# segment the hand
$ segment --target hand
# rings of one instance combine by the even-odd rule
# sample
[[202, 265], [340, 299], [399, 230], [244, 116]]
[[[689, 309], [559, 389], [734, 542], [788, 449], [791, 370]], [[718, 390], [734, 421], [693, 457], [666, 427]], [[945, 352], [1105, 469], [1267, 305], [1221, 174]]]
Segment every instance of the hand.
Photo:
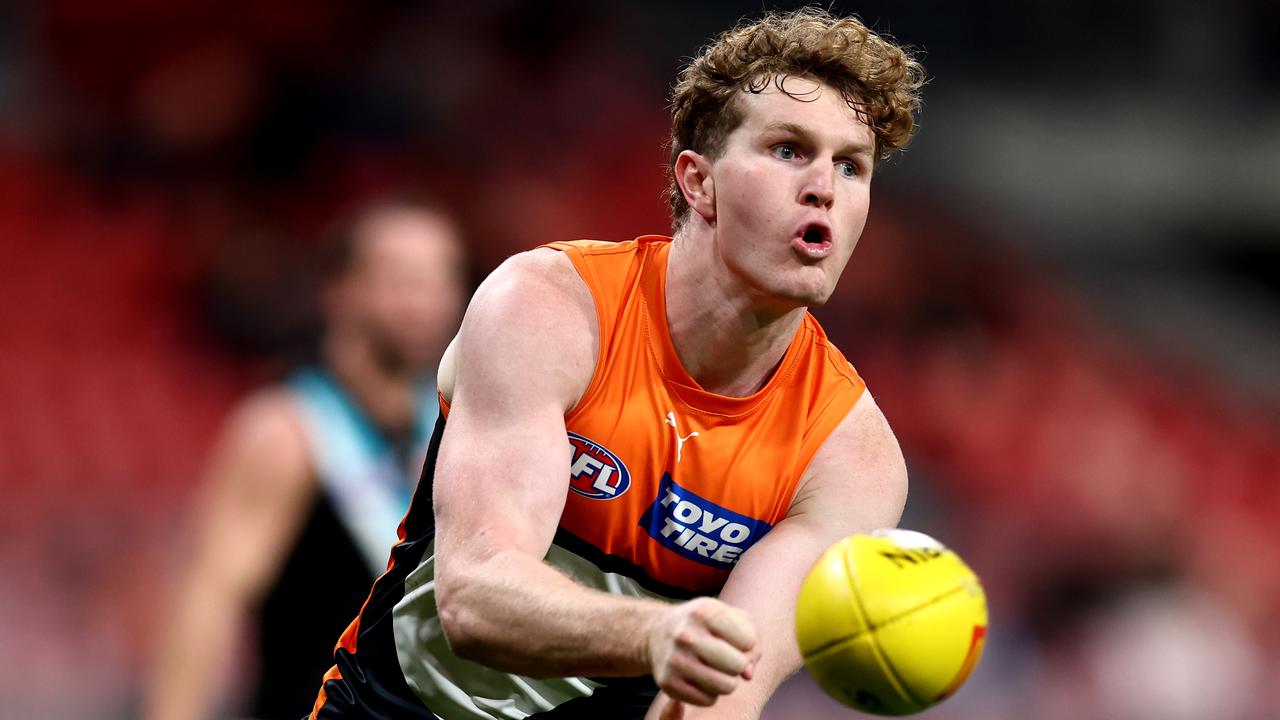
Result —
[[660, 617], [650, 631], [648, 641], [651, 670], [657, 685], [670, 699], [660, 716], [667, 720], [676, 720], [683, 715], [682, 703], [710, 707], [719, 696], [732, 692], [742, 680], [750, 680], [758, 655], [756, 630], [745, 611], [711, 598], [700, 598], [673, 606]]

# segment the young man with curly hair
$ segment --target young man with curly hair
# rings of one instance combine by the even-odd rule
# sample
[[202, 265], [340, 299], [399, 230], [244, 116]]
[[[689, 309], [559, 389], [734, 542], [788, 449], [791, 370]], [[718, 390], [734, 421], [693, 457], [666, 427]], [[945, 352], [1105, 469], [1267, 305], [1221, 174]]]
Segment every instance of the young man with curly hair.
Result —
[[675, 238], [648, 236], [624, 243], [558, 242], [510, 258], [477, 291], [439, 370], [442, 411], [422, 480], [388, 567], [336, 649], [312, 716], [316, 718], [755, 718], [781, 681], [801, 665], [793, 633], [794, 600], [802, 577], [822, 550], [848, 534], [897, 524], [906, 497], [906, 471], [898, 444], [860, 378], [807, 311], [829, 298], [863, 230], [875, 165], [909, 139], [924, 73], [908, 55], [855, 20], [808, 10], [768, 16], [725, 33], [683, 71], [674, 92], [671, 173]]

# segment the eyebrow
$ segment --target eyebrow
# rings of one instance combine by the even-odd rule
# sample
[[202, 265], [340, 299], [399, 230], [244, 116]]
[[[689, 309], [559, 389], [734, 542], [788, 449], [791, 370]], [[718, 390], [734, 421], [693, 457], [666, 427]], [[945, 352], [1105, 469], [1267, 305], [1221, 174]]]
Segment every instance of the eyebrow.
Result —
[[[813, 134], [806, 128], [791, 122], [775, 121], [765, 126], [762, 131], [762, 135], [774, 132], [779, 132], [801, 136], [807, 139], [812, 139]], [[839, 148], [838, 155], [849, 155], [864, 154], [868, 156], [874, 156], [874, 146], [859, 142], [849, 142]]]

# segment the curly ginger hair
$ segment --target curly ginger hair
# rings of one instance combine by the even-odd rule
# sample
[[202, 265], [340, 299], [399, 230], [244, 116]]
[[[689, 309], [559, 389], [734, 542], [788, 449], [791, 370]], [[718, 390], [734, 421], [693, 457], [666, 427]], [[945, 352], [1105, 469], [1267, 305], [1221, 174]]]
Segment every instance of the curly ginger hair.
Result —
[[[715, 158], [723, 149], [725, 139], [744, 119], [736, 97], [739, 92], [759, 93], [771, 85], [801, 101], [807, 98], [787, 91], [783, 82], [788, 76], [811, 78], [834, 88], [872, 130], [876, 141], [875, 159], [878, 163], [905, 147], [915, 130], [915, 117], [921, 104], [920, 90], [925, 80], [924, 69], [907, 50], [873, 32], [857, 18], [838, 18], [821, 9], [807, 8], [787, 13], [769, 13], [756, 22], [742, 23], [723, 34], [682, 70], [672, 93], [669, 173], [681, 152], [688, 149]], [[681, 226], [690, 209], [673, 176], [667, 191], [674, 225]]]

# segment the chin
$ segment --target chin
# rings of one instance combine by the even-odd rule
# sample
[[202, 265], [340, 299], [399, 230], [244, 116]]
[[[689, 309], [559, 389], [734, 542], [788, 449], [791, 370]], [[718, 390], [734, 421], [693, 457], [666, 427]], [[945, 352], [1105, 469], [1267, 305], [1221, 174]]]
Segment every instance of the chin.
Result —
[[807, 307], [812, 308], [824, 306], [830, 298], [832, 293], [829, 292], [816, 296], [803, 303]]
[[778, 293], [778, 297], [789, 303], [797, 306], [816, 307], [824, 305], [832, 295], [834, 288], [823, 285], [818, 287], [810, 286], [804, 286], [788, 288]]
[[770, 275], [758, 275], [750, 279], [758, 297], [781, 312], [786, 312], [798, 307], [814, 307], [824, 305], [833, 293], [834, 287], [828, 274], [815, 267], [794, 268], [789, 272]]
[[832, 293], [822, 293], [824, 294], [810, 296], [799, 301], [798, 304], [802, 305], [808, 308], [814, 308], [824, 306], [829, 299]]

